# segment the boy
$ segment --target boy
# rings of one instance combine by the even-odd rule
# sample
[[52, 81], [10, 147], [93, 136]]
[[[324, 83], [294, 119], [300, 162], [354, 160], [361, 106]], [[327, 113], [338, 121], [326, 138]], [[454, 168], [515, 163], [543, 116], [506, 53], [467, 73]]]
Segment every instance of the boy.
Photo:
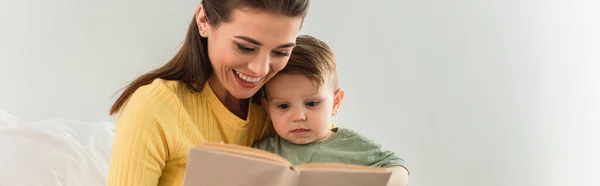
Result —
[[298, 164], [318, 162], [325, 163], [338, 163], [385, 167], [393, 171], [390, 185], [406, 185], [408, 174], [404, 161], [392, 152], [381, 149], [380, 145], [368, 139], [349, 129], [341, 128], [331, 128], [331, 116], [336, 115], [344, 95], [344, 91], [338, 87], [335, 61], [333, 53], [326, 43], [308, 35], [300, 35], [296, 41], [296, 46], [293, 50], [287, 66], [265, 85], [265, 96], [262, 101], [272, 121], [275, 131], [278, 135], [268, 136], [256, 143], [253, 147], [277, 154], [287, 159], [294, 164]]

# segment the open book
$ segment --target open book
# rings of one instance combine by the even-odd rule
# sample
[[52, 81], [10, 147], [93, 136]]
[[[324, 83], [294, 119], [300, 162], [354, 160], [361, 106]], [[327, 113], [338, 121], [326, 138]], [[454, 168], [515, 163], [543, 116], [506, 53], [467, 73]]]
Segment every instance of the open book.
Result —
[[239, 145], [204, 142], [200, 145], [191, 149], [187, 164], [184, 182], [184, 186], [302, 186], [386, 186], [392, 173], [384, 168], [354, 165], [340, 164], [319, 164], [315, 163], [293, 166], [290, 162], [275, 154], [261, 150]]

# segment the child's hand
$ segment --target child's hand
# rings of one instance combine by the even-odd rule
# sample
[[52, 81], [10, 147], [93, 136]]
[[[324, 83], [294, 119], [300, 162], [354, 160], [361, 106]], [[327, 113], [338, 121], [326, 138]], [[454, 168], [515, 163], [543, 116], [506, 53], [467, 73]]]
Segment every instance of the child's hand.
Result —
[[226, 144], [222, 141], [218, 142], [221, 144]]

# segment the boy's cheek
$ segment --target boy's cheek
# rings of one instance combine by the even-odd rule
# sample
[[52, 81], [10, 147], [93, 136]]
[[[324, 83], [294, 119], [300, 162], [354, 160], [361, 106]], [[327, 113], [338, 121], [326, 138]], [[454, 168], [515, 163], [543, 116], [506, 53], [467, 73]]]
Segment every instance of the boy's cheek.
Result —
[[286, 124], [285, 116], [279, 115], [278, 115], [275, 113], [274, 113], [270, 115], [272, 121], [275, 129], [284, 129]]

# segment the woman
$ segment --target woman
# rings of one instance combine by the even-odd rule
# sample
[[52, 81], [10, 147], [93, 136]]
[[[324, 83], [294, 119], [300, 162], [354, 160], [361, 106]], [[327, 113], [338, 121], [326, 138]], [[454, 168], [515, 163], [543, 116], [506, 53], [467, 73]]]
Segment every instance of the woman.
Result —
[[249, 146], [269, 131], [266, 113], [251, 97], [257, 97], [259, 89], [271, 78], [286, 65], [308, 7], [308, 0], [204, 0], [198, 8], [189, 28], [184, 44], [178, 53], [164, 66], [138, 78], [127, 87], [111, 109], [111, 114], [119, 113], [116, 123], [115, 135], [108, 178], [108, 185], [182, 185], [189, 149], [202, 141], [223, 142]]

